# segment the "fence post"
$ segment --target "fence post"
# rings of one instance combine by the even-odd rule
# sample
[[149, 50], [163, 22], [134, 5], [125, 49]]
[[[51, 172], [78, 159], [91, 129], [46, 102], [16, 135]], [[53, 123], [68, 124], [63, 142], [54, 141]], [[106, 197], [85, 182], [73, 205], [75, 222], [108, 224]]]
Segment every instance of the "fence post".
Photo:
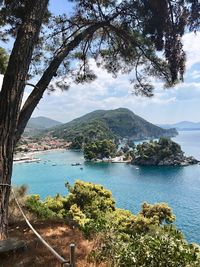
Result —
[[70, 267], [75, 267], [75, 244], [70, 244]]

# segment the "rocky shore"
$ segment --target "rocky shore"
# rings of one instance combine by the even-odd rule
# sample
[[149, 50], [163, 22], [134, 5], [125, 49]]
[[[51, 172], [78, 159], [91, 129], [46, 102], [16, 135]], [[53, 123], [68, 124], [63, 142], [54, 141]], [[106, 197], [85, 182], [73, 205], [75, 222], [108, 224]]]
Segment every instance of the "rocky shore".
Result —
[[140, 157], [136, 158], [132, 161], [132, 164], [136, 165], [151, 166], [187, 166], [191, 165], [198, 164], [200, 161], [191, 156], [190, 157], [186, 157], [186, 156], [180, 154], [175, 156], [167, 157], [163, 159], [162, 160], [155, 156], [147, 159], [141, 158]]

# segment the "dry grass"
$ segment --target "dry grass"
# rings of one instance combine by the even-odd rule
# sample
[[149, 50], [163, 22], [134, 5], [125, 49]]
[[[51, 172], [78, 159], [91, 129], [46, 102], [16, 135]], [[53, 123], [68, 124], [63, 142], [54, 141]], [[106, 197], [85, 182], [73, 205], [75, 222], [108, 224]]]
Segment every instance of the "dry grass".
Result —
[[[103, 264], [99, 265], [94, 263], [89, 263], [87, 260], [87, 256], [93, 248], [93, 242], [86, 240], [78, 229], [71, 228], [63, 222], [37, 222], [33, 224], [35, 228], [52, 247], [62, 256], [67, 259], [69, 258], [69, 247], [70, 243], [76, 243], [76, 267], [107, 267]], [[13, 252], [5, 256], [0, 258], [0, 267], [47, 267], [60, 267], [61, 265], [44, 246], [31, 231], [26, 224], [22, 222], [14, 223], [10, 226], [9, 237], [16, 238], [22, 240], [26, 240], [27, 244], [27, 249], [23, 251], [19, 252]]]

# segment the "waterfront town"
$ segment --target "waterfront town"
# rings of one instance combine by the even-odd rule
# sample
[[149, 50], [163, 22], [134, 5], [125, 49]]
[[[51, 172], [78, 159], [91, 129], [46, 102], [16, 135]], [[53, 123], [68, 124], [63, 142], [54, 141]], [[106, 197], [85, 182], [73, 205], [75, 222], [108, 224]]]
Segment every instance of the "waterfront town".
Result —
[[71, 143], [72, 142], [67, 142], [63, 139], [59, 139], [55, 137], [46, 136], [42, 138], [23, 137], [22, 138], [16, 148], [16, 153], [22, 153], [42, 151], [50, 150], [55, 149], [68, 149]]

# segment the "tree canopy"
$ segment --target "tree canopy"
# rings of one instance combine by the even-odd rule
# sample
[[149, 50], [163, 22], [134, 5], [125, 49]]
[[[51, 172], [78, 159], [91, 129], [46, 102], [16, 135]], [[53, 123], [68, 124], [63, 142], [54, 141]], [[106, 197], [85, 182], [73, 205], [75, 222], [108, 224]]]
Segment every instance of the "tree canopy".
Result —
[[8, 56], [5, 49], [1, 47], [0, 48], [0, 74], [4, 74], [5, 73], [8, 61]]
[[86, 144], [84, 147], [84, 158], [87, 160], [95, 160], [99, 159], [108, 158], [115, 156], [117, 150], [117, 146], [110, 140], [105, 140], [107, 139], [100, 141], [98, 140], [91, 143]]

